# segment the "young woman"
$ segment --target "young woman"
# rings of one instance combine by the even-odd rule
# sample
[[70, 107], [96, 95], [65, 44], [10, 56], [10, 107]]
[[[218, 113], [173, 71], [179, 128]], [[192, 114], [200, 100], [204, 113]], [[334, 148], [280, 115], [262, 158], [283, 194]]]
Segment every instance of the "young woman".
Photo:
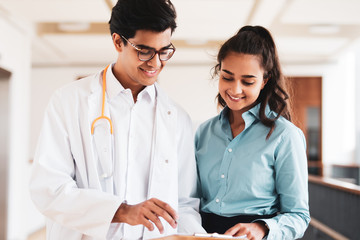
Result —
[[310, 220], [308, 205], [306, 142], [304, 136], [300, 129], [290, 122], [290, 114], [284, 76], [282, 75], [276, 47], [269, 31], [259, 26], [245, 26], [234, 36], [224, 43], [217, 56], [218, 63], [215, 67], [215, 75], [219, 77], [219, 93], [217, 97], [219, 104], [223, 109], [219, 115], [205, 122], [199, 127], [195, 138], [196, 154], [199, 178], [203, 227], [209, 232], [223, 233], [234, 236], [247, 235], [247, 239], [293, 239], [300, 238], [306, 229]]

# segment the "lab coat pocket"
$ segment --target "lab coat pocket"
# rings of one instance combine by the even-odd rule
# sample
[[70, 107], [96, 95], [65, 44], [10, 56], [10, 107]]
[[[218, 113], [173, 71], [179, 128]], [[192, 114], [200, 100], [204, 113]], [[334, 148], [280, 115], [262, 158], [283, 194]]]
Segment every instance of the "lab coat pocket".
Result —
[[112, 183], [113, 171], [113, 137], [110, 131], [110, 127], [106, 120], [101, 119], [96, 123], [93, 137], [95, 149], [95, 156], [98, 161], [97, 166], [99, 179], [102, 184], [103, 189], [108, 192], [111, 191], [110, 180]]

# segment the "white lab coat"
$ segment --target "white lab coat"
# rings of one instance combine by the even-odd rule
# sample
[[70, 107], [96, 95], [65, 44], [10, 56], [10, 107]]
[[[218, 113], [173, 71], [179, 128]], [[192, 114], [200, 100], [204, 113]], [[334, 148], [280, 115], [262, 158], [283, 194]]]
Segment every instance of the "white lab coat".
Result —
[[[99, 176], [103, 174], [102, 161], [112, 161], [113, 152], [118, 150], [113, 146], [95, 146], [96, 142], [91, 134], [91, 122], [100, 115], [101, 111], [102, 88], [101, 73], [94, 75], [70, 84], [56, 91], [47, 108], [36, 154], [30, 185], [31, 196], [36, 206], [47, 218], [47, 239], [55, 240], [96, 239], [111, 239], [113, 232], [117, 232], [116, 238], [119, 239], [119, 231], [122, 235], [122, 224], [110, 224], [116, 211], [124, 199], [113, 194], [113, 177], [104, 180]], [[180, 217], [178, 227], [179, 232], [193, 233], [202, 230], [198, 210], [199, 201], [194, 196], [196, 189], [196, 165], [194, 157], [192, 128], [191, 121], [186, 113], [167, 97], [157, 84], [155, 84], [157, 95], [155, 130], [153, 149], [148, 187], [148, 198], [157, 198], [168, 203], [177, 210]], [[157, 229], [151, 232], [144, 228], [143, 239], [161, 237]], [[99, 135], [105, 138], [96, 141], [105, 144], [113, 144], [113, 136], [105, 133]], [[164, 221], [165, 235], [173, 234], [178, 232]], [[113, 150], [107, 155], [98, 152], [109, 147]], [[131, 239], [131, 232], [126, 234], [125, 238]], [[105, 116], [109, 112], [105, 105]]]

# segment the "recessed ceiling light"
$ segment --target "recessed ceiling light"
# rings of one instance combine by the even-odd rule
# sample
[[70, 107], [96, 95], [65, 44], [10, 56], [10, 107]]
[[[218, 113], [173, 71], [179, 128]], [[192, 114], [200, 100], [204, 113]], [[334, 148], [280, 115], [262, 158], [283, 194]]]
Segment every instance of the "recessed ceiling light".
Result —
[[72, 22], [74, 23], [59, 23], [58, 25], [58, 29], [62, 31], [69, 32], [76, 32], [80, 31], [82, 32], [86, 31], [90, 29], [90, 23], [82, 23], [76, 22], [78, 23]]
[[206, 39], [186, 39], [186, 43], [190, 45], [198, 46], [207, 44], [208, 42], [208, 40]]
[[316, 24], [314, 25], [310, 25], [309, 30], [310, 33], [319, 34], [334, 34], [339, 32], [340, 30], [340, 29], [339, 25], [331, 24]]

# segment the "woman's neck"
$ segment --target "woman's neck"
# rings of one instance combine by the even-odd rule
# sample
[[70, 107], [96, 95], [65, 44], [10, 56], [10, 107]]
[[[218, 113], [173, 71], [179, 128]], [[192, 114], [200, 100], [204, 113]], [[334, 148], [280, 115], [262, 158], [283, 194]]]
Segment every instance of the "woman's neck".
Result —
[[244, 130], [245, 126], [245, 122], [243, 118], [242, 117], [242, 113], [244, 112], [238, 111], [234, 111], [230, 109], [229, 114], [229, 121], [233, 137], [234, 138]]

